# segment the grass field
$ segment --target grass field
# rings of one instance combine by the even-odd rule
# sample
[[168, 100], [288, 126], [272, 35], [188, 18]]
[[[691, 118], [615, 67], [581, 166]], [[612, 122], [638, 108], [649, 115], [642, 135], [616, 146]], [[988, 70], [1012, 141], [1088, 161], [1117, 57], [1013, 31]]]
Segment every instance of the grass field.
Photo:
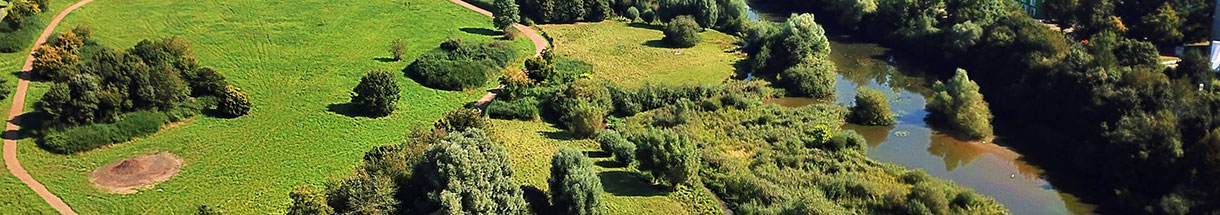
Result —
[[[20, 157], [26, 169], [80, 214], [189, 214], [199, 205], [215, 206], [230, 214], [259, 214], [282, 213], [288, 204], [287, 193], [292, 186], [304, 183], [319, 184], [328, 179], [349, 174], [364, 152], [373, 146], [400, 142], [411, 128], [428, 125], [448, 110], [459, 108], [481, 95], [483, 91], [451, 92], [428, 89], [399, 75], [403, 98], [392, 116], [375, 119], [345, 116], [342, 106], [350, 100], [348, 93], [366, 71], [376, 68], [398, 72], [417, 56], [448, 38], [488, 41], [496, 37], [487, 33], [492, 28], [490, 19], [446, 1], [412, 0], [337, 1], [323, 0], [279, 1], [249, 0], [133, 0], [93, 2], [70, 15], [56, 30], [64, 31], [79, 23], [93, 25], [95, 38], [104, 45], [127, 49], [142, 39], [181, 36], [193, 42], [193, 49], [202, 65], [215, 67], [227, 76], [231, 83], [251, 93], [255, 107], [250, 115], [235, 119], [223, 119], [201, 116], [188, 120], [186, 124], [142, 139], [76, 155], [55, 155], [37, 147], [33, 139], [22, 139], [19, 148]], [[93, 187], [88, 180], [91, 170], [121, 158], [165, 150], [182, 157], [186, 164], [179, 175], [151, 189], [128, 195], [109, 194]], [[11, 176], [6, 173], [0, 180], [0, 189], [16, 191], [0, 193], [0, 214], [23, 214], [53, 211]], [[378, 59], [388, 58], [388, 43], [394, 39], [404, 39], [409, 47], [405, 62], [384, 62]], [[0, 68], [16, 71], [25, 55], [0, 55]], [[45, 83], [32, 83], [29, 95], [27, 113], [49, 86]], [[524, 53], [532, 48], [526, 39], [511, 43]], [[56, 1], [51, 14], [57, 13], [70, 3]], [[7, 201], [21, 202], [10, 207]]]
[[690, 204], [698, 204], [681, 199], [678, 192], [669, 192], [662, 188], [654, 188], [648, 179], [633, 170], [619, 165], [599, 149], [597, 143], [591, 140], [573, 140], [570, 134], [547, 123], [522, 121], [493, 120], [493, 139], [505, 145], [512, 160], [511, 166], [514, 170], [515, 177], [521, 185], [533, 186], [545, 191], [549, 190], [547, 183], [552, 155], [562, 147], [569, 146], [577, 147], [589, 154], [597, 165], [596, 170], [603, 184], [605, 193], [602, 195], [611, 214], [662, 214], [667, 215], [694, 214], [698, 211], [690, 211]]
[[702, 42], [691, 48], [669, 48], [660, 41], [664, 36], [658, 26], [639, 23], [631, 24], [613, 21], [605, 21], [598, 23], [588, 23], [553, 25], [541, 25], [547, 34], [554, 39], [556, 53], [588, 62], [594, 65], [593, 79], [609, 81], [624, 86], [633, 87], [649, 83], [691, 84], [720, 83], [734, 75], [734, 63], [744, 58], [736, 53], [739, 38], [711, 30], [701, 33]]

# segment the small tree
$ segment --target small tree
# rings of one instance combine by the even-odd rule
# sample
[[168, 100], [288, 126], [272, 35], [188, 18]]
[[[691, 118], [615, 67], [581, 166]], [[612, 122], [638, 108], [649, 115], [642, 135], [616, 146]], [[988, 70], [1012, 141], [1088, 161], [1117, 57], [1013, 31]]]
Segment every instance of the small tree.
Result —
[[641, 170], [649, 171], [654, 179], [660, 180], [671, 187], [691, 182], [697, 175], [700, 159], [696, 146], [687, 139], [676, 134], [672, 131], [655, 128], [649, 128], [641, 134], [633, 135], [628, 138], [638, 146], [637, 155]]
[[288, 215], [326, 215], [333, 214], [334, 210], [327, 204], [325, 192], [319, 188], [314, 186], [305, 185], [303, 186], [295, 186], [288, 196], [292, 199], [292, 204], [288, 210]]
[[615, 160], [625, 165], [629, 164], [636, 159], [635, 158], [636, 145], [625, 138], [619, 133], [614, 131], [609, 131], [600, 133], [596, 140], [599, 143], [602, 150], [613, 155]]
[[498, 94], [497, 97], [504, 97], [502, 99], [513, 100], [521, 96], [534, 86], [534, 80], [531, 79], [524, 74], [521, 74], [520, 70], [513, 68], [507, 68], [501, 75], [499, 79], [504, 86]]
[[667, 43], [676, 47], [683, 48], [692, 47], [699, 43], [700, 39], [698, 33], [701, 28], [691, 16], [678, 16], [667, 24], [663, 30], [665, 37], [662, 39]]
[[563, 147], [552, 158], [551, 175], [548, 181], [553, 198], [554, 206], [560, 214], [585, 215], [599, 215], [608, 214], [601, 198], [602, 186], [600, 180], [594, 171], [593, 164], [580, 150], [572, 147]]
[[76, 35], [73, 31], [68, 31], [63, 33], [56, 37], [55, 44], [56, 47], [61, 49], [68, 53], [74, 54], [78, 54], [80, 49], [84, 44], [84, 39]]
[[188, 80], [192, 93], [196, 95], [221, 95], [225, 92], [225, 88], [228, 84], [225, 77], [215, 69], [210, 67], [201, 67], [195, 71], [193, 76]]
[[583, 18], [585, 22], [599, 22], [604, 20], [610, 17], [612, 10], [609, 3], [610, 0], [584, 0], [584, 5], [586, 12]]
[[956, 74], [946, 83], [936, 81], [933, 87], [934, 93], [927, 106], [931, 112], [928, 117], [934, 120], [947, 124], [971, 138], [983, 138], [992, 134], [992, 127], [990, 123], [992, 116], [987, 103], [983, 100], [983, 95], [978, 92], [979, 88], [975, 82], [969, 79], [965, 70], [958, 69]]
[[851, 108], [851, 115], [850, 119], [856, 123], [867, 125], [892, 125], [896, 123], [896, 118], [889, 108], [889, 103], [887, 98], [881, 91], [870, 88], [860, 87], [855, 98], [856, 105]]
[[1183, 22], [1169, 2], [1166, 1], [1154, 11], [1141, 17], [1142, 25], [1139, 26], [1148, 38], [1159, 44], [1173, 44], [1181, 41], [1184, 36], [1179, 30]]
[[652, 9], [648, 8], [646, 9], [645, 9], [641, 12], [640, 17], [644, 22], [648, 23], [652, 23], [657, 20], [656, 19], [656, 13]]
[[797, 95], [821, 99], [832, 98], [836, 90], [834, 87], [837, 81], [835, 75], [833, 63], [828, 60], [820, 59], [807, 59], [800, 63], [781, 72], [780, 75], [780, 81], [788, 86], [788, 90]]
[[498, 29], [506, 29], [510, 27], [515, 23], [518, 23], [520, 20], [519, 11], [519, 7], [515, 0], [495, 0], [494, 5], [496, 12], [493, 22], [494, 26]]
[[34, 60], [32, 66], [32, 73], [39, 78], [57, 81], [62, 81], [73, 75], [70, 69], [79, 62], [77, 55], [60, 48], [44, 45], [37, 48], [33, 54]]
[[562, 120], [571, 133], [577, 137], [586, 138], [592, 137], [604, 128], [604, 121], [605, 117], [609, 112], [598, 105], [587, 102], [572, 102], [567, 104], [569, 107], [563, 108], [568, 111], [563, 112]]
[[371, 175], [365, 172], [358, 171], [355, 175], [345, 179], [334, 181], [327, 185], [329, 191], [327, 196], [327, 202], [334, 207], [335, 214], [354, 214], [369, 215], [392, 214], [398, 209], [399, 201], [396, 197], [398, 188], [392, 177], [383, 175]]
[[391, 42], [390, 49], [394, 61], [399, 61], [403, 60], [404, 55], [407, 50], [407, 43], [400, 39], [396, 39]]
[[400, 90], [394, 76], [389, 72], [382, 70], [374, 70], [369, 72], [362, 78], [360, 83], [354, 88], [351, 94], [351, 103], [355, 105], [360, 111], [369, 116], [386, 116], [394, 112], [395, 105], [399, 98]]
[[527, 73], [528, 77], [536, 82], [540, 83], [544, 83], [557, 74], [555, 70], [554, 65], [551, 61], [542, 56], [536, 56], [527, 59], [524, 63], [525, 68], [527, 69]]
[[250, 97], [247, 93], [242, 91], [238, 88], [228, 84], [225, 88], [225, 92], [221, 97], [217, 110], [223, 115], [227, 117], [237, 117], [245, 115], [251, 110], [252, 105], [250, 101]]
[[635, 6], [631, 6], [633, 7], [628, 8], [624, 17], [633, 22], [638, 18], [640, 17], [640, 12]]

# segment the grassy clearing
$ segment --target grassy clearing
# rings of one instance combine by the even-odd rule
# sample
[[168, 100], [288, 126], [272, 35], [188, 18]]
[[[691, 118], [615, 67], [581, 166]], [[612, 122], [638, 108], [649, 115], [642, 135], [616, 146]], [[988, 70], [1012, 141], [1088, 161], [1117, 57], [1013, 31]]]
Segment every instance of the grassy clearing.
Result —
[[552, 25], [541, 25], [552, 39], [557, 53], [588, 62], [594, 65], [593, 79], [610, 81], [623, 86], [634, 87], [649, 83], [690, 84], [720, 83], [734, 75], [734, 63], [742, 59], [736, 52], [740, 40], [732, 36], [711, 30], [701, 33], [702, 41], [693, 48], [670, 49], [659, 40], [664, 37], [658, 26], [637, 23], [633, 24], [611, 21], [596, 23], [587, 23]]
[[[497, 37], [479, 29], [492, 29], [490, 19], [446, 1], [404, 0], [351, 1], [306, 0], [296, 1], [231, 0], [227, 1], [125, 0], [93, 2], [71, 14], [57, 30], [66, 31], [76, 24], [87, 23], [94, 27], [96, 39], [106, 46], [126, 48], [145, 38], [181, 36], [193, 42], [193, 49], [203, 65], [215, 67], [227, 76], [230, 82], [251, 93], [255, 107], [250, 115], [235, 119], [224, 119], [202, 116], [190, 120], [184, 125], [141, 139], [76, 155], [57, 155], [38, 148], [32, 139], [21, 140], [19, 151], [25, 168], [78, 212], [84, 214], [189, 214], [199, 205], [216, 206], [230, 214], [257, 214], [282, 213], [289, 201], [287, 194], [292, 186], [304, 183], [319, 184], [327, 179], [350, 173], [365, 151], [373, 146], [400, 142], [412, 128], [428, 125], [448, 110], [459, 108], [481, 95], [482, 91], [452, 92], [427, 89], [403, 76], [398, 76], [403, 98], [394, 114], [384, 118], [347, 117], [348, 93], [367, 70], [380, 69], [398, 72], [423, 52], [433, 48], [448, 37], [487, 42]], [[165, 150], [182, 157], [187, 164], [179, 175], [151, 189], [129, 195], [110, 194], [93, 187], [88, 181], [91, 170], [121, 158]], [[404, 62], [384, 62], [380, 59], [389, 58], [388, 45], [394, 39], [403, 39], [409, 46]], [[27, 113], [49, 86], [45, 83], [33, 83], [27, 97]], [[0, 54], [0, 66], [16, 71], [25, 55], [19, 58]], [[29, 199], [24, 192], [3, 192], [0, 199]], [[533, 50], [528, 40], [520, 39], [511, 44], [520, 51]], [[7, 179], [0, 178], [0, 188], [11, 190]], [[68, 5], [65, 1], [53, 6], [55, 13]], [[26, 214], [29, 209], [23, 206], [11, 214]], [[10, 214], [6, 208], [0, 214]]]
[[614, 214], [693, 214], [686, 205], [690, 204], [681, 199], [679, 192], [669, 192], [651, 186], [649, 180], [632, 169], [615, 164], [608, 154], [601, 152], [597, 143], [591, 140], [572, 139], [571, 134], [548, 123], [540, 122], [501, 120], [493, 120], [493, 139], [503, 144], [509, 151], [516, 180], [524, 186], [533, 186], [545, 191], [549, 190], [547, 183], [552, 153], [565, 146], [579, 147], [592, 157], [605, 191], [602, 195], [610, 212]]

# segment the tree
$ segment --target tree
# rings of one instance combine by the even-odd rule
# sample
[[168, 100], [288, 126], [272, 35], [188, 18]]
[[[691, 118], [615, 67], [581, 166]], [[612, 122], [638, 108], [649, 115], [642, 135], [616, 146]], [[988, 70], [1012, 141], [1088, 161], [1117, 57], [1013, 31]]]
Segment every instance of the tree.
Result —
[[601, 132], [596, 139], [602, 150], [613, 155], [615, 160], [625, 165], [629, 164], [635, 160], [636, 145], [625, 138], [618, 132], [612, 131], [608, 131], [606, 132]]
[[964, 21], [966, 22], [956, 24], [945, 34], [948, 47], [948, 50], [960, 53], [966, 53], [967, 49], [975, 45], [977, 41], [981, 38], [983, 30], [980, 26], [975, 24], [971, 21]]
[[680, 48], [687, 48], [692, 47], [699, 43], [700, 39], [698, 33], [701, 28], [691, 16], [687, 16], [679, 16], [670, 21], [663, 30], [665, 36], [662, 40], [673, 46]]
[[649, 128], [639, 134], [630, 135], [628, 139], [637, 145], [637, 158], [640, 163], [640, 169], [650, 172], [654, 179], [659, 180], [672, 187], [682, 184], [690, 183], [697, 175], [700, 159], [698, 151], [694, 143], [690, 142], [687, 138], [680, 136], [672, 131], [655, 128]]
[[1210, 68], [1210, 63], [1207, 58], [1202, 52], [1193, 49], [1188, 51], [1182, 56], [1182, 60], [1178, 63], [1178, 67], [1175, 68], [1170, 76], [1174, 78], [1187, 78], [1193, 84], [1204, 84], [1216, 79], [1216, 73]]
[[987, 102], [983, 100], [983, 95], [978, 92], [979, 88], [975, 82], [969, 79], [965, 70], [958, 69], [956, 73], [947, 83], [935, 82], [933, 88], [934, 94], [926, 105], [931, 112], [928, 117], [933, 120], [945, 123], [970, 138], [980, 139], [992, 135], [992, 127], [990, 123], [992, 118]]
[[651, 8], [647, 8], [642, 11], [640, 15], [641, 20], [645, 22], [646, 23], [653, 23], [656, 19], [656, 14]]
[[553, 77], [557, 75], [552, 61], [544, 57], [545, 56], [537, 56], [526, 59], [524, 63], [524, 67], [526, 68], [528, 77], [538, 83], [543, 83], [548, 81]]
[[571, 23], [575, 22], [579, 19], [585, 17], [586, 13], [586, 9], [584, 5], [585, 0], [545, 0], [544, 6], [550, 7], [550, 13], [543, 21], [547, 23]]
[[1172, 44], [1180, 42], [1184, 36], [1179, 30], [1183, 23], [1174, 8], [1166, 1], [1159, 7], [1155, 11], [1145, 15], [1141, 18], [1141, 22], [1140, 28], [1147, 38], [1158, 44]]
[[303, 185], [303, 186], [295, 186], [288, 196], [292, 199], [292, 205], [289, 206], [287, 215], [326, 215], [333, 214], [334, 210], [327, 204], [325, 191], [315, 186]]
[[1077, 11], [1081, 4], [1080, 0], [1047, 0], [1043, 3], [1044, 7], [1044, 12], [1048, 18], [1054, 21], [1056, 25], [1062, 29], [1067, 29], [1072, 27], [1077, 24], [1078, 21], [1076, 15]]
[[602, 185], [599, 178], [594, 170], [593, 164], [579, 149], [571, 147], [564, 147], [555, 153], [551, 162], [550, 177], [548, 181], [553, 198], [554, 206], [560, 214], [585, 215], [603, 215], [608, 213], [601, 197]]
[[61, 34], [56, 38], [54, 43], [57, 48], [61, 48], [64, 52], [70, 53], [74, 55], [79, 53], [80, 49], [84, 44], [83, 38], [79, 37], [72, 31], [68, 31]]
[[390, 115], [396, 109], [395, 105], [399, 98], [400, 90], [394, 76], [389, 72], [382, 70], [374, 70], [369, 72], [362, 78], [360, 83], [354, 88], [351, 94], [351, 103], [362, 112], [367, 115], [377, 117]]
[[75, 72], [70, 69], [80, 62], [77, 55], [60, 48], [44, 45], [37, 48], [33, 54], [34, 59], [31, 71], [36, 77], [56, 81], [60, 81], [65, 80]]
[[720, 6], [717, 4], [717, 0], [698, 0], [697, 4], [698, 13], [694, 14], [697, 22], [701, 26], [710, 28], [717, 25], [717, 21], [719, 21], [721, 14], [720, 10]]
[[563, 112], [562, 120], [573, 135], [583, 138], [592, 137], [600, 131], [604, 129], [604, 122], [605, 116], [609, 113], [606, 109], [589, 102], [574, 102], [565, 104], [567, 111]]
[[855, 98], [855, 106], [852, 107], [850, 113], [850, 119], [856, 123], [867, 125], [892, 125], [896, 123], [896, 116], [890, 111], [888, 99], [882, 92], [876, 89], [860, 87], [857, 91], [858, 93]]
[[[787, 65], [795, 65], [807, 61], [807, 59], [828, 59], [831, 52], [829, 42], [825, 35], [825, 31], [816, 21], [812, 14], [804, 13], [806, 14], [792, 15], [785, 24], [782, 42], [785, 51], [783, 55], [789, 64]], [[831, 66], [827, 68], [835, 68]]]
[[586, 9], [586, 13], [583, 17], [585, 22], [599, 22], [604, 20], [610, 17], [611, 9], [608, 0], [584, 0], [584, 6]]
[[623, 16], [632, 22], [633, 22], [638, 18], [640, 17], [640, 12], [636, 7], [632, 6], [626, 10], [626, 12]]
[[523, 198], [523, 192], [514, 180], [509, 155], [503, 145], [492, 142], [482, 130], [476, 128], [458, 132], [450, 133], [427, 151], [415, 174], [415, 184], [423, 195], [419, 202], [408, 209], [407, 214], [523, 214], [528, 206]]
[[221, 96], [221, 100], [217, 109], [223, 116], [230, 117], [237, 117], [245, 115], [249, 112], [252, 106], [249, 95], [238, 88], [228, 84], [225, 88], [225, 93]]
[[222, 95], [225, 91], [224, 87], [228, 84], [225, 77], [219, 72], [213, 68], [209, 67], [201, 67], [194, 72], [192, 77], [189, 78], [188, 83], [190, 86], [192, 94], [199, 95]]
[[837, 81], [835, 74], [833, 63], [828, 60], [822, 59], [812, 59], [800, 63], [781, 72], [780, 75], [780, 80], [786, 84], [788, 90], [796, 95], [803, 96], [808, 96], [813, 98], [822, 99], [833, 98], [835, 91], [835, 85]]
[[399, 61], [403, 60], [403, 56], [407, 50], [407, 45], [403, 40], [399, 39], [396, 39], [391, 42], [390, 49], [394, 61]]
[[534, 80], [521, 73], [517, 68], [508, 68], [499, 78], [500, 82], [504, 86], [497, 95], [498, 99], [500, 97], [507, 100], [513, 100], [523, 96], [531, 88], [535, 85]]
[[514, 24], [520, 22], [519, 7], [515, 0], [495, 0], [494, 5], [496, 12], [493, 22], [494, 26], [498, 29], [506, 29], [510, 27]]

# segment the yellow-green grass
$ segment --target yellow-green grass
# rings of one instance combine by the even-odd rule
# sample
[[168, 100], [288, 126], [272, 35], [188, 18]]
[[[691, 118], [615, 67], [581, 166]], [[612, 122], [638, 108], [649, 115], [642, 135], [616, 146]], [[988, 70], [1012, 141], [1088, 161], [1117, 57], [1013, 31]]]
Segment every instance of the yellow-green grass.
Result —
[[639, 23], [630, 24], [616, 21], [605, 21], [597, 23], [561, 24], [541, 26], [553, 40], [556, 53], [591, 63], [594, 67], [593, 79], [609, 81], [626, 87], [636, 87], [648, 83], [691, 84], [720, 83], [734, 75], [734, 63], [744, 58], [736, 52], [740, 39], [711, 29], [700, 34], [701, 42], [692, 48], [670, 48], [661, 41], [664, 36], [659, 26]]
[[[498, 36], [479, 34], [491, 28], [491, 19], [446, 1], [424, 0], [380, 0], [358, 1], [308, 0], [288, 1], [241, 0], [101, 0], [88, 4], [67, 17], [57, 30], [63, 32], [77, 24], [88, 23], [94, 27], [94, 36], [101, 44], [118, 48], [129, 48], [142, 39], [181, 36], [193, 42], [192, 48], [203, 65], [214, 67], [226, 75], [231, 83], [249, 92], [253, 98], [254, 108], [250, 115], [234, 119], [198, 116], [181, 125], [141, 139], [74, 155], [56, 155], [37, 147], [33, 138], [22, 139], [18, 150], [25, 169], [81, 214], [188, 214], [200, 205], [214, 206], [230, 214], [281, 214], [290, 203], [287, 194], [292, 186], [306, 183], [315, 184], [350, 173], [365, 151], [374, 146], [401, 142], [410, 129], [428, 125], [449, 110], [461, 108], [481, 95], [483, 91], [452, 92], [429, 89], [399, 75], [402, 98], [394, 115], [382, 118], [351, 117], [330, 110], [348, 102], [350, 91], [366, 71], [380, 69], [398, 72], [416, 57], [448, 38], [489, 41]], [[179, 175], [152, 188], [130, 195], [109, 194], [94, 187], [87, 179], [95, 168], [123, 158], [157, 151], [168, 151], [184, 159], [185, 165]], [[381, 62], [378, 58], [389, 58], [388, 45], [394, 39], [403, 39], [410, 46], [403, 62]], [[27, 98], [27, 112], [32, 111], [35, 103], [49, 87], [48, 83], [33, 83]], [[19, 190], [26, 188], [14, 187], [19, 192], [1, 192], [1, 199], [37, 200]], [[49, 207], [22, 208], [4, 209], [0, 214], [25, 214], [31, 211], [46, 211]], [[511, 43], [523, 56], [533, 50], [528, 41], [523, 39]], [[4, 68], [14, 69], [21, 64], [17, 58], [1, 55]], [[4, 179], [0, 179], [0, 188], [13, 187]]]
[[605, 153], [601, 151], [596, 141], [585, 139], [573, 139], [569, 133], [548, 123], [540, 122], [504, 120], [493, 120], [492, 136], [495, 141], [505, 145], [510, 155], [515, 178], [522, 186], [533, 186], [545, 192], [549, 190], [547, 180], [550, 175], [551, 160], [553, 153], [566, 146], [578, 147], [590, 155], [596, 164], [596, 170], [604, 186], [603, 198], [609, 211], [613, 214], [662, 214], [667, 215], [692, 214], [696, 211], [688, 211], [691, 207], [685, 205], [697, 203], [683, 201], [676, 192], [671, 192], [652, 186], [649, 180], [634, 170], [617, 164]]

